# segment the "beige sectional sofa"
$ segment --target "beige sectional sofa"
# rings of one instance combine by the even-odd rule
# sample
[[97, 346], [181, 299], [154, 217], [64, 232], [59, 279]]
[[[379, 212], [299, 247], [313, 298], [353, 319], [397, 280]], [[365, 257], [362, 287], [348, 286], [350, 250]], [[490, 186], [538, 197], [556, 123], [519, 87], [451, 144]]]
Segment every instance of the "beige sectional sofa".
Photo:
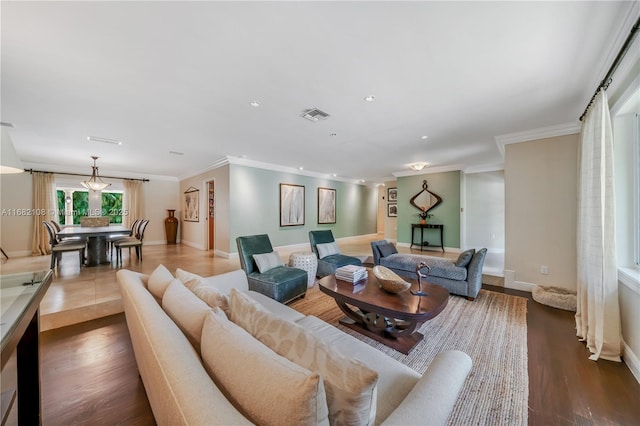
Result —
[[468, 355], [458, 351], [447, 351], [437, 355], [423, 376], [370, 346], [313, 316], [306, 316], [261, 294], [249, 291], [245, 272], [241, 270], [206, 278], [177, 269], [177, 279], [161, 265], [150, 276], [123, 269], [117, 275], [136, 360], [155, 419], [159, 425], [322, 424], [350, 424], [431, 425], [446, 424], [472, 364]]

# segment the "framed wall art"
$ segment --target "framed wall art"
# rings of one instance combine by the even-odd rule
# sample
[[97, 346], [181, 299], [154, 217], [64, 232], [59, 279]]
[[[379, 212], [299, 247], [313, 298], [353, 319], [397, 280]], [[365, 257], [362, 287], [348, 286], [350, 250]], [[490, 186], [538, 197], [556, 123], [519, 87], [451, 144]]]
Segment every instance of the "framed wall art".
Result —
[[199, 189], [190, 186], [184, 194], [184, 220], [191, 222], [199, 222]]
[[397, 217], [397, 203], [390, 203], [387, 205], [388, 209], [387, 214], [388, 212], [388, 217]]
[[388, 188], [388, 192], [387, 199], [388, 202], [397, 202], [397, 188]]
[[280, 184], [280, 226], [300, 226], [305, 224], [305, 187], [301, 185], [289, 184]]
[[336, 189], [318, 187], [318, 224], [332, 224], [336, 223]]

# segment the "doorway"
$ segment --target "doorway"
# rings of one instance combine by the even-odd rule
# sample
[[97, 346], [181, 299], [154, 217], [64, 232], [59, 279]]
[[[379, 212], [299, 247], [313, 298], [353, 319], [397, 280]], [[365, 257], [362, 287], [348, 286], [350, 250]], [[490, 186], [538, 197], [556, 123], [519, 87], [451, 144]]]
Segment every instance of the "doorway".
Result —
[[207, 182], [208, 206], [207, 223], [208, 231], [208, 250], [215, 250], [215, 192], [214, 181]]

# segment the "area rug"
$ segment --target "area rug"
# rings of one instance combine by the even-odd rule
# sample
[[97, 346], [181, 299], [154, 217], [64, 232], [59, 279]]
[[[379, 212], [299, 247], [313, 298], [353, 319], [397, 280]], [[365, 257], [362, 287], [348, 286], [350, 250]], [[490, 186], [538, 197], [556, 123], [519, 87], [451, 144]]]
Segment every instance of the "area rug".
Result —
[[449, 420], [449, 425], [526, 425], [528, 420], [527, 328], [526, 321], [527, 299], [509, 295], [482, 290], [474, 302], [452, 295], [445, 310], [435, 318], [423, 324], [419, 330], [425, 337], [407, 356], [337, 323], [344, 316], [332, 298], [319, 291], [317, 282], [307, 293], [305, 298], [289, 305], [304, 314], [316, 316], [385, 353], [420, 373], [424, 372], [438, 353], [450, 349], [457, 349], [466, 353], [472, 358], [473, 366]]

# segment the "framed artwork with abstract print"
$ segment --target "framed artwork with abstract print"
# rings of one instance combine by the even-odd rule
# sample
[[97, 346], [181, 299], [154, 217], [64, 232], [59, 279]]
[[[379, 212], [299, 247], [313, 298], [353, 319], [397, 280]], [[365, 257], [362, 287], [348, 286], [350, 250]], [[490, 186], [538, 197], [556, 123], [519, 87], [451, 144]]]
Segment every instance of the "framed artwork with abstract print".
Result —
[[336, 224], [336, 189], [318, 187], [318, 224]]
[[289, 184], [280, 184], [280, 226], [303, 226], [305, 223], [305, 187], [301, 185]]

